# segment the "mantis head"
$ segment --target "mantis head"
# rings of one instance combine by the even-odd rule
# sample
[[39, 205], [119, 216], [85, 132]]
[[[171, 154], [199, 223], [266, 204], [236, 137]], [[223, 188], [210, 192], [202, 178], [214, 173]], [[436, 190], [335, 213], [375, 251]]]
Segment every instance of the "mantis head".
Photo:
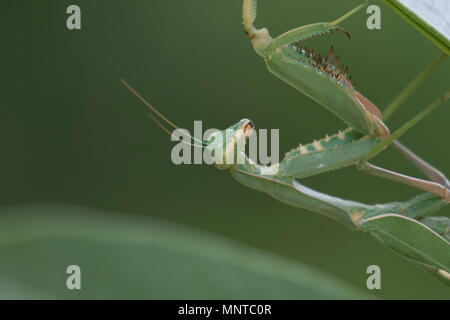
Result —
[[257, 29], [254, 24], [256, 18], [257, 0], [243, 0], [243, 23], [245, 32], [251, 40], [254, 49], [264, 60], [269, 70], [276, 76], [326, 108], [351, 127], [366, 135], [388, 137], [389, 131], [381, 119], [381, 115], [376, 106], [355, 89], [347, 67], [339, 64], [339, 57], [335, 58], [334, 50], [332, 45], [328, 57], [323, 56], [313, 49], [308, 49], [305, 44], [309, 39], [333, 34], [337, 31], [343, 32], [350, 39], [349, 33], [338, 24], [359, 10], [363, 5], [357, 7], [333, 22], [316, 23], [296, 28], [286, 32], [275, 38], [270, 37], [267, 28]]
[[[187, 134], [188, 141], [181, 140], [171, 132], [170, 128], [175, 129], [179, 129], [174, 123], [169, 120], [147, 101], [131, 86], [123, 79], [120, 79], [121, 83], [127, 88], [150, 109], [149, 117], [166, 133], [173, 138], [173, 141], [178, 141], [194, 147], [204, 149], [204, 155], [209, 156], [207, 163], [211, 164], [215, 164], [218, 169], [227, 169], [245, 159], [245, 146], [247, 138], [254, 133], [254, 125], [252, 121], [247, 119], [243, 119], [223, 131], [216, 130], [208, 137], [206, 142]], [[194, 144], [189, 141], [193, 140]]]
[[254, 126], [253, 122], [247, 119], [243, 119], [226, 129], [221, 131], [217, 131], [208, 137], [205, 148], [208, 150], [210, 155], [214, 157], [214, 163], [218, 169], [227, 169], [236, 163], [236, 157], [242, 156], [245, 149], [245, 144], [248, 137], [254, 133]]

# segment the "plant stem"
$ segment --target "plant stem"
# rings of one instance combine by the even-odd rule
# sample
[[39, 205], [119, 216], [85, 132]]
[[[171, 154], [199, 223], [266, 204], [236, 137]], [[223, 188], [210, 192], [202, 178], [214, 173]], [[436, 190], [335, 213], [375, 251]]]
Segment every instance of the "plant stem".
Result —
[[395, 99], [391, 102], [383, 113], [383, 121], [387, 121], [400, 107], [404, 102], [417, 88], [445, 59], [448, 56], [443, 52], [435, 59], [419, 74], [405, 87]]
[[450, 89], [441, 97], [437, 99], [427, 107], [397, 130], [387, 138], [380, 143], [369, 153], [365, 159], [366, 161], [372, 158], [386, 148], [386, 147], [405, 133], [411, 128], [413, 127], [435, 109], [443, 103], [450, 99]]

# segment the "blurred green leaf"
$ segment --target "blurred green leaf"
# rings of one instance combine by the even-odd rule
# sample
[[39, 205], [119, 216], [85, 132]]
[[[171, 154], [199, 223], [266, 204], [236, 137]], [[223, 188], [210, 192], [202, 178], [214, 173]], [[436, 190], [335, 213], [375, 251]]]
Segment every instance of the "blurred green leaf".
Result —
[[[166, 222], [129, 215], [119, 215], [86, 208], [63, 206], [24, 206], [3, 209], [0, 214], [0, 298], [75, 298], [194, 299], [327, 299], [368, 298], [368, 296], [330, 276], [299, 263], [213, 235]], [[70, 265], [78, 265], [81, 269], [81, 290], [67, 290], [66, 285], [66, 268]]]
[[450, 2], [447, 0], [385, 0], [402, 18], [412, 25], [437, 46], [448, 55], [450, 55]]

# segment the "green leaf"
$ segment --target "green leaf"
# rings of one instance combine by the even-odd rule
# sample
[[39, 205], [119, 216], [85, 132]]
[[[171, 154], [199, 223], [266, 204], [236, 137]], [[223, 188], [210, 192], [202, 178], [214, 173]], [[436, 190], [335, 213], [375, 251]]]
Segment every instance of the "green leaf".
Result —
[[[63, 206], [26, 206], [3, 209], [0, 214], [0, 298], [64, 298], [91, 299], [95, 298], [172, 299], [328, 299], [365, 298], [369, 297], [337, 279], [302, 264], [213, 235], [154, 219], [103, 212], [91, 209]], [[81, 290], [67, 290], [66, 285], [66, 268], [70, 265], [78, 265], [81, 269]]]
[[439, 216], [437, 217], [426, 217], [425, 219], [421, 220], [421, 224], [422, 223], [429, 227], [440, 235], [445, 239], [450, 242], [450, 219], [447, 217], [443, 217]]
[[383, 214], [366, 219], [362, 224], [362, 227], [373, 236], [385, 245], [393, 249], [402, 255], [426, 267], [431, 271], [440, 276], [441, 280], [448, 283], [450, 274], [450, 246], [448, 241], [427, 226], [411, 218], [397, 214]]
[[450, 2], [446, 0], [385, 0], [399, 15], [418, 30], [426, 37], [430, 40], [444, 52], [450, 56]]

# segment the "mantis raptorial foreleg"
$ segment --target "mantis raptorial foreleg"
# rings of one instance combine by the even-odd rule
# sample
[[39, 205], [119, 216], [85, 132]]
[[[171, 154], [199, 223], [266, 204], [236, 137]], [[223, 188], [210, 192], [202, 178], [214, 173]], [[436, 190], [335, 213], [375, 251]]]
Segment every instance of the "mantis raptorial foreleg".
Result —
[[[450, 279], [449, 221], [447, 217], [430, 217], [450, 203], [449, 182], [443, 174], [396, 141], [400, 137], [450, 97], [450, 92], [434, 102], [392, 134], [382, 120], [382, 115], [375, 105], [355, 89], [347, 68], [339, 65], [338, 59], [334, 60], [334, 49], [330, 49], [330, 56], [325, 58], [303, 46], [303, 42], [312, 37], [331, 33], [335, 30], [347, 31], [337, 25], [360, 9], [360, 5], [342, 17], [330, 23], [316, 23], [289, 31], [274, 39], [266, 28], [258, 29], [254, 26], [256, 15], [256, 0], [243, 0], [243, 19], [245, 32], [249, 37], [256, 52], [262, 57], [270, 72], [326, 108], [348, 125], [348, 129], [331, 136], [300, 146], [288, 152], [281, 162], [270, 166], [259, 165], [248, 158], [237, 141], [248, 138], [253, 132], [253, 122], [245, 118], [234, 125], [218, 133], [198, 146], [210, 150], [225, 150], [222, 157], [228, 160], [228, 153], [245, 159], [244, 163], [232, 163], [214, 162], [219, 169], [229, 169], [233, 177], [245, 186], [264, 192], [287, 204], [320, 213], [337, 220], [350, 227], [365, 231], [408, 258], [425, 266], [439, 275]], [[370, 205], [335, 197], [310, 189], [297, 180], [352, 165], [356, 166], [368, 173], [409, 185], [427, 192], [407, 201]], [[387, 148], [391, 144], [424, 173], [431, 181], [414, 178], [373, 165], [368, 161]], [[159, 118], [170, 126], [176, 127], [158, 112], [124, 81], [121, 82], [148, 106]], [[394, 112], [407, 95], [408, 91], [395, 101]], [[154, 118], [159, 126], [171, 135], [161, 122]], [[409, 87], [414, 88], [422, 81], [422, 77]]]
[[[357, 160], [360, 167], [369, 173], [405, 183], [423, 190], [435, 192], [441, 196], [448, 193], [441, 190], [436, 190], [433, 183], [411, 177], [410, 179], [404, 175], [387, 170], [376, 170], [371, 164], [367, 164], [368, 160], [375, 156], [417, 123], [448, 98], [448, 92], [443, 99], [439, 99], [391, 135], [382, 120], [382, 116], [376, 106], [354, 88], [348, 73], [348, 68], [338, 68], [338, 60], [334, 61], [334, 50], [330, 49], [330, 57], [323, 57], [314, 51], [310, 52], [303, 46], [303, 42], [311, 38], [331, 33], [336, 30], [340, 30], [348, 34], [346, 30], [337, 25], [361, 9], [363, 5], [358, 6], [342, 17], [332, 22], [315, 23], [288, 31], [273, 39], [266, 28], [258, 29], [254, 26], [256, 15], [256, 0], [244, 0], [243, 11], [244, 28], [251, 41], [256, 52], [263, 57], [268, 69], [276, 76], [319, 103], [325, 107], [357, 131], [367, 136], [366, 140], [370, 142], [376, 142], [376, 145], [355, 140], [351, 143], [359, 143], [362, 148], [352, 148], [352, 152], [346, 152], [346, 159], [329, 155], [328, 163], [319, 168], [309, 170], [295, 165], [295, 172], [287, 165], [280, 164], [281, 170], [285, 169], [296, 178], [300, 178], [352, 164]], [[321, 161], [320, 157], [316, 157], [313, 161]]]
[[[320, 212], [330, 215], [330, 209], [324, 203], [336, 208], [336, 212], [331, 211], [331, 216], [342, 218], [342, 210], [348, 213], [355, 224], [361, 226], [368, 232], [385, 244], [408, 258], [425, 266], [445, 279], [450, 280], [450, 260], [448, 234], [450, 220], [445, 217], [434, 217], [421, 220], [423, 224], [417, 221], [428, 214], [433, 214], [449, 202], [449, 184], [445, 176], [396, 141], [403, 134], [443, 101], [437, 101], [391, 135], [383, 122], [383, 118], [377, 107], [355, 89], [348, 72], [348, 68], [339, 65], [338, 59], [334, 60], [334, 51], [332, 46], [329, 57], [324, 57], [314, 51], [309, 50], [302, 44], [306, 39], [340, 30], [349, 33], [337, 25], [360, 9], [361, 5], [332, 23], [317, 23], [291, 30], [273, 39], [266, 28], [258, 29], [254, 27], [256, 15], [256, 0], [244, 0], [243, 11], [244, 28], [251, 41], [256, 52], [263, 57], [268, 70], [276, 76], [326, 108], [356, 131], [365, 136], [351, 140], [352, 148], [342, 145], [336, 147], [343, 152], [329, 150], [322, 139], [314, 146], [300, 146], [298, 151], [290, 152], [280, 164], [280, 172], [278, 178], [299, 193], [293, 196], [291, 188], [279, 192], [277, 187], [268, 186], [269, 182], [251, 183], [241, 174], [232, 173], [241, 183], [268, 193], [286, 203]], [[436, 195], [427, 194], [403, 203], [379, 205], [377, 209], [335, 198], [306, 189], [293, 179], [336, 169], [354, 163], [367, 172], [431, 192]], [[372, 165], [369, 160], [392, 144], [433, 181], [427, 181], [407, 176]], [[445, 58], [441, 56], [413, 81], [390, 106], [385, 115], [386, 120], [406, 98]], [[447, 93], [444, 99], [449, 99]], [[343, 135], [344, 140], [348, 137]]]

